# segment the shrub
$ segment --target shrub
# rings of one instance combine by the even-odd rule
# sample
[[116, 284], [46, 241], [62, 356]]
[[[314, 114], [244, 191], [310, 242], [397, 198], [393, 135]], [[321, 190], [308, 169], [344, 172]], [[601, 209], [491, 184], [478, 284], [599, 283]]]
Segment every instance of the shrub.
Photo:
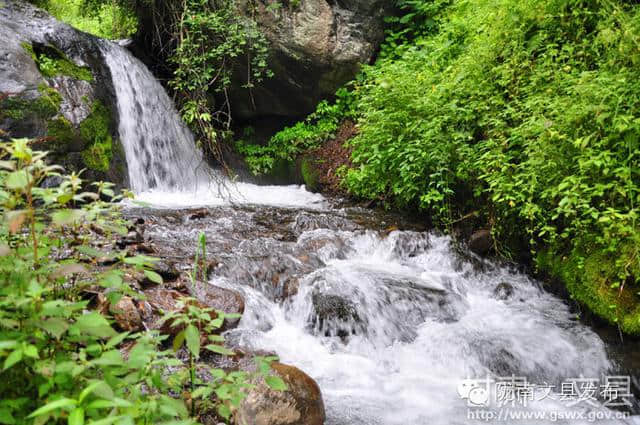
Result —
[[[144, 256], [127, 257], [126, 252], [103, 252], [96, 243], [95, 231], [108, 237], [113, 234], [127, 235], [127, 223], [120, 218], [116, 204], [101, 201], [101, 196], [119, 200], [109, 183], [96, 183], [97, 193], [80, 191], [83, 183], [77, 174], [62, 175], [60, 167], [46, 164], [45, 153], [33, 151], [26, 140], [16, 140], [3, 145], [0, 157], [0, 202], [3, 220], [0, 226], [0, 363], [2, 371], [0, 410], [0, 422], [7, 424], [84, 423], [109, 424], [156, 423], [179, 420], [183, 423], [195, 423], [202, 410], [216, 408], [221, 417], [229, 419], [246, 392], [249, 377], [243, 372], [228, 372], [201, 364], [213, 378], [205, 382], [194, 377], [195, 361], [200, 355], [200, 339], [210, 341], [203, 349], [225, 355], [230, 353], [222, 344], [222, 337], [213, 334], [225, 318], [224, 314], [192, 306], [166, 317], [174, 326], [181, 325], [184, 329], [173, 342], [175, 351], [185, 343], [191, 362], [185, 367], [173, 350], [163, 348], [162, 343], [167, 338], [156, 331], [133, 333], [116, 331], [109, 316], [92, 310], [84, 295], [89, 287], [104, 289], [111, 306], [125, 296], [140, 297], [123, 282], [126, 269], [144, 271], [147, 277], [161, 283], [161, 277], [149, 269], [155, 259]], [[259, 373], [269, 375], [269, 358], [258, 358]], [[276, 376], [269, 376], [266, 382], [276, 388], [285, 388], [284, 383]], [[98, 259], [116, 264], [97, 269]], [[187, 408], [184, 398], [190, 399], [191, 409]], [[56, 179], [61, 182], [57, 185], [49, 184]]]

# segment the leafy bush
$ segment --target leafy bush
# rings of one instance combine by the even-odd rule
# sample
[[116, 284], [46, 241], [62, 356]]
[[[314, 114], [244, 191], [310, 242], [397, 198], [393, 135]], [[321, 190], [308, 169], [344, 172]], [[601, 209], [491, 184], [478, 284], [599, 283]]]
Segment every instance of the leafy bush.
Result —
[[[437, 224], [448, 226], [470, 212], [479, 210], [501, 241], [525, 241], [535, 250], [540, 243], [559, 255], [585, 244], [597, 250], [626, 253], [614, 262], [615, 276], [606, 283], [616, 288], [639, 278], [640, 242], [637, 219], [640, 200], [640, 81], [638, 77], [640, 26], [639, 6], [610, 0], [539, 0], [527, 2], [512, 0], [470, 0], [447, 2], [420, 1], [409, 2], [434, 15], [421, 24], [429, 27], [398, 55], [384, 55], [374, 66], [366, 67], [364, 82], [356, 88], [360, 133], [352, 142], [355, 168], [349, 171], [345, 181], [351, 192], [369, 198], [381, 198], [402, 207], [417, 207], [429, 213]], [[434, 32], [428, 22], [438, 23]]]
[[80, 30], [108, 39], [119, 39], [131, 37], [136, 31], [138, 22], [136, 16], [124, 1], [88, 0], [31, 0], [35, 5], [43, 8], [60, 20]]
[[[128, 257], [125, 252], [103, 252], [97, 242], [93, 231], [106, 236], [127, 234], [127, 223], [120, 218], [115, 204], [102, 201], [101, 196], [119, 200], [109, 183], [96, 183], [97, 192], [81, 192], [82, 180], [75, 174], [61, 176], [59, 167], [46, 164], [45, 153], [33, 151], [26, 140], [16, 140], [2, 146], [0, 166], [0, 202], [3, 220], [0, 226], [0, 364], [2, 368], [0, 422], [7, 424], [67, 423], [71, 425], [157, 423], [180, 420], [184, 424], [195, 423], [198, 415], [215, 407], [221, 417], [229, 419], [241, 401], [248, 387], [248, 375], [243, 372], [229, 372], [199, 364], [212, 377], [206, 383], [194, 376], [195, 362], [200, 356], [200, 340], [210, 341], [203, 349], [223, 355], [231, 353], [221, 344], [223, 339], [214, 333], [225, 318], [224, 313], [206, 309], [191, 303], [179, 312], [168, 314], [164, 320], [184, 328], [173, 341], [174, 350], [162, 348], [166, 337], [155, 331], [136, 333], [115, 331], [110, 317], [92, 309], [86, 295], [90, 288], [102, 288], [112, 307], [124, 296], [139, 297], [123, 280], [127, 268], [142, 271], [150, 278], [161, 283], [161, 277], [149, 269], [155, 259], [144, 256]], [[259, 372], [268, 377], [267, 384], [280, 389], [286, 387], [278, 377], [268, 375], [270, 358], [258, 358]], [[185, 367], [175, 352], [185, 343], [191, 362]], [[116, 264], [98, 268], [98, 261]], [[185, 398], [192, 404], [188, 410]]]
[[319, 103], [315, 112], [309, 115], [305, 120], [282, 130], [274, 135], [265, 146], [252, 144], [242, 140], [235, 142], [238, 152], [244, 155], [251, 171], [256, 175], [267, 173], [272, 169], [277, 160], [291, 161], [300, 154], [310, 149], [316, 148], [323, 142], [334, 136], [341, 122], [345, 119], [353, 119], [355, 115], [354, 102], [355, 98], [345, 87], [336, 92], [336, 101], [332, 103], [325, 101]]
[[[182, 118], [199, 135], [199, 144], [216, 158], [222, 160], [217, 142], [225, 137], [230, 128], [231, 118], [228, 90], [233, 77], [245, 79], [243, 87], [252, 89], [253, 84], [272, 74], [267, 68], [267, 43], [255, 22], [238, 11], [238, 5], [232, 0], [221, 0], [213, 2], [206, 0], [185, 0], [174, 13], [180, 17], [171, 31], [178, 47], [170, 59], [175, 68], [170, 85], [180, 96]], [[246, 69], [241, 78], [237, 71], [241, 60]], [[219, 105], [212, 99], [218, 95], [222, 101]]]

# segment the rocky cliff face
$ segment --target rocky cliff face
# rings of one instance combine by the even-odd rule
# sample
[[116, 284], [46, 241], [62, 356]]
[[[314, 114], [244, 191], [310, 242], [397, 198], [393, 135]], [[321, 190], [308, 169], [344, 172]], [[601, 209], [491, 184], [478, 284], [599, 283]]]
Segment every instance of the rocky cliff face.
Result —
[[0, 3], [0, 138], [26, 138], [35, 139], [37, 148], [50, 151], [53, 161], [60, 163], [72, 170], [87, 169], [83, 177], [94, 180], [109, 180], [122, 185], [127, 185], [126, 161], [118, 140], [117, 127], [117, 112], [111, 77], [98, 47], [96, 38], [73, 28], [56, 20], [46, 13], [22, 1], [6, 0]]
[[[241, 14], [257, 22], [259, 30], [266, 36], [269, 46], [268, 66], [275, 76], [256, 85], [250, 92], [245, 88], [247, 71], [244, 59], [238, 60], [235, 66], [237, 79], [231, 92], [231, 101], [234, 118], [242, 123], [250, 120], [252, 125], [261, 120], [284, 122], [295, 120], [312, 112], [319, 101], [332, 96], [338, 88], [355, 76], [361, 64], [371, 62], [384, 36], [384, 16], [390, 13], [392, 4], [391, 0], [238, 0], [236, 4]], [[137, 11], [140, 23], [140, 30], [137, 36], [138, 53], [153, 52], [153, 58], [161, 58], [162, 63], [151, 64], [148, 60], [144, 61], [153, 69], [160, 70], [168, 77], [171, 71], [166, 68], [167, 58], [175, 47], [176, 41], [170, 30], [176, 26], [175, 19], [181, 15], [175, 3], [168, 0], [154, 0], [152, 7], [140, 6]]]
[[237, 89], [233, 91], [233, 106], [236, 118], [243, 120], [264, 116], [299, 117], [311, 112], [320, 100], [332, 96], [339, 87], [354, 77], [362, 64], [371, 61], [383, 38], [384, 26], [384, 16], [389, 13], [392, 1], [384, 0], [321, 0], [279, 1], [283, 5], [278, 8], [269, 7], [270, 2], [254, 2], [246, 0], [241, 4], [241, 10], [255, 19], [270, 43], [269, 65], [275, 76], [262, 83], [249, 94], [247, 90]]

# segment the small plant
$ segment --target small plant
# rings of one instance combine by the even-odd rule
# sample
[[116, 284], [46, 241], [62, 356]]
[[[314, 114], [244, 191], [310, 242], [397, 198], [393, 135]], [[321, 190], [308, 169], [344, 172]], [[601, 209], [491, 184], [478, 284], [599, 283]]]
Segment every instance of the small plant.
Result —
[[[23, 424], [67, 423], [71, 425], [92, 424], [146, 424], [176, 421], [195, 423], [200, 412], [191, 400], [197, 400], [203, 408], [212, 403], [223, 417], [229, 418], [248, 386], [244, 372], [226, 373], [212, 369], [213, 379], [205, 384], [197, 380], [194, 373], [195, 361], [200, 357], [200, 338], [206, 339], [205, 349], [224, 355], [230, 354], [215, 333], [226, 316], [189, 302], [181, 312], [170, 317], [173, 326], [184, 327], [174, 343], [177, 348], [184, 341], [191, 357], [188, 380], [173, 371], [184, 367], [174, 351], [161, 348], [167, 336], [151, 331], [136, 333], [115, 331], [109, 316], [93, 309], [90, 296], [94, 288], [103, 288], [110, 304], [115, 305], [125, 295], [140, 297], [123, 281], [126, 269], [143, 271], [148, 278], [161, 283], [161, 277], [150, 269], [155, 259], [141, 255], [129, 256], [124, 252], [104, 251], [94, 231], [101, 235], [126, 235], [128, 223], [119, 216], [116, 203], [102, 201], [103, 196], [117, 201], [124, 195], [116, 195], [110, 183], [96, 183], [97, 192], [83, 191], [83, 182], [78, 174], [64, 175], [60, 167], [47, 164], [45, 153], [31, 150], [28, 140], [22, 139], [3, 144], [0, 156], [0, 202], [3, 220], [0, 225], [0, 364], [2, 379], [0, 383], [0, 423]], [[61, 181], [56, 185], [42, 185], [45, 179]], [[277, 387], [283, 387], [280, 379], [268, 378]], [[182, 393], [185, 386], [190, 389], [188, 398]], [[98, 263], [114, 265], [97, 267]]]
[[240, 141], [236, 141], [236, 148], [239, 153], [243, 154], [252, 172], [256, 175], [270, 172], [277, 160], [291, 161], [304, 152], [320, 146], [325, 141], [334, 136], [342, 121], [346, 119], [354, 119], [356, 114], [353, 94], [343, 87], [336, 94], [336, 101], [332, 104], [326, 101], [319, 102], [315, 112], [311, 114], [303, 121], [282, 130], [274, 135], [266, 146], [255, 145]]

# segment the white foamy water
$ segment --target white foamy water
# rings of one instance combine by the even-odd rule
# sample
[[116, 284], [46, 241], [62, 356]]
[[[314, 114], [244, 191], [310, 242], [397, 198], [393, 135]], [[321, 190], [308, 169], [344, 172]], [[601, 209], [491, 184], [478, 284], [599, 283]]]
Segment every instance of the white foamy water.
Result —
[[116, 94], [119, 115], [118, 126], [120, 139], [125, 151], [130, 184], [135, 193], [153, 189], [177, 191], [194, 188], [208, 180], [207, 176], [209, 169], [203, 160], [201, 152], [196, 148], [193, 136], [181, 120], [171, 100], [164, 89], [145, 66], [126, 49], [116, 44], [105, 40], [100, 45], [111, 74]]
[[321, 195], [312, 193], [306, 190], [304, 186], [263, 186], [246, 183], [229, 183], [219, 186], [218, 184], [202, 185], [195, 190], [173, 191], [151, 190], [136, 194], [135, 201], [156, 208], [178, 208], [246, 204], [264, 205], [291, 208], [307, 208], [311, 209], [322, 208], [327, 205], [326, 200]]
[[[395, 232], [384, 239], [373, 233], [338, 232], [323, 229], [303, 233], [296, 244], [301, 246], [313, 241], [324, 244], [319, 253], [324, 265], [300, 278], [299, 292], [287, 302], [276, 302], [264, 293], [226, 276], [213, 277], [212, 283], [238, 290], [246, 296], [246, 309], [239, 329], [231, 332], [229, 339], [249, 348], [275, 351], [285, 363], [296, 365], [317, 380], [322, 390], [330, 425], [463, 424], [480, 422], [469, 416], [468, 402], [460, 397], [458, 388], [466, 378], [525, 377], [531, 384], [555, 384], [554, 391], [547, 396], [543, 387], [535, 391], [539, 400], [511, 410], [527, 412], [545, 412], [546, 419], [502, 419], [501, 423], [594, 423], [587, 418], [616, 413], [598, 405], [578, 404], [572, 407], [560, 399], [561, 381], [579, 377], [600, 378], [612, 368], [603, 343], [596, 334], [576, 321], [561, 301], [540, 289], [536, 283], [524, 275], [490, 265], [483, 272], [457, 257], [450, 248], [450, 239], [407, 232]], [[331, 318], [323, 317], [317, 299], [318, 295], [335, 297], [328, 300], [341, 312]], [[508, 283], [513, 291], [505, 300], [494, 293], [500, 283]], [[558, 420], [561, 414], [584, 415], [584, 420]], [[494, 402], [490, 409], [498, 414], [500, 410]]]

